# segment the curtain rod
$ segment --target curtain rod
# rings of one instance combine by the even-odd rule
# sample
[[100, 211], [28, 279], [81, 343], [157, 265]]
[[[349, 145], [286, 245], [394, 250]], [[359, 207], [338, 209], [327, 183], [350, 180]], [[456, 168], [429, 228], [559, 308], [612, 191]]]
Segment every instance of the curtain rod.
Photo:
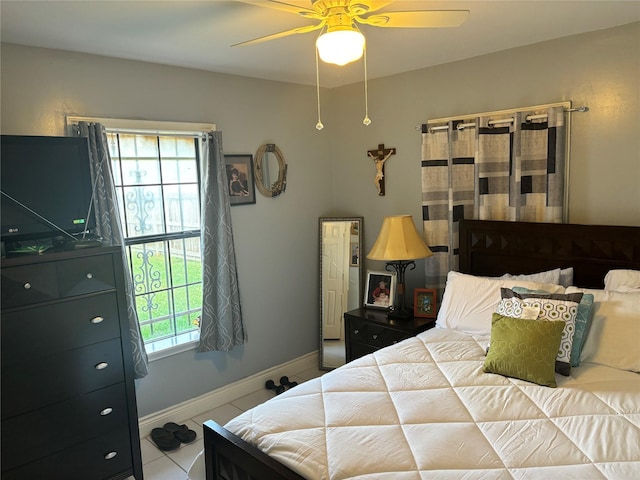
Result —
[[103, 125], [107, 131], [126, 134], [146, 134], [179, 136], [183, 135], [190, 136], [200, 136], [203, 132], [216, 131], [216, 125], [212, 124], [147, 120], [125, 119], [102, 117], [94, 117], [66, 116], [66, 124], [68, 128], [73, 128], [73, 125], [82, 121], [90, 123], [99, 123]]
[[106, 132], [109, 133], [127, 135], [139, 135], [146, 136], [144, 135], [165, 136], [177, 137], [196, 138], [203, 138], [207, 136], [209, 132], [196, 132], [174, 131], [146, 130], [125, 129], [121, 129], [111, 128], [105, 127]]
[[[506, 119], [494, 120], [490, 120], [487, 124], [491, 126], [497, 124], [513, 123], [515, 118], [504, 118]], [[589, 108], [585, 106], [574, 108], [565, 108], [563, 112], [568, 113], [579, 112], [581, 113], [589, 111]], [[538, 114], [534, 115], [530, 115], [525, 118], [526, 122], [547, 118], [548, 114]], [[470, 122], [458, 124], [456, 128], [461, 131], [467, 128], [476, 126], [475, 122]], [[441, 131], [448, 130], [448, 125], [437, 126], [428, 128], [429, 133], [433, 133], [437, 131]], [[422, 132], [422, 125], [416, 125], [415, 130]], [[525, 110], [536, 109], [535, 108], [524, 108], [519, 111]], [[471, 118], [468, 116], [462, 116], [461, 118]], [[438, 120], [434, 120], [433, 123], [439, 122]], [[478, 114], [477, 116], [484, 115], [482, 114]]]

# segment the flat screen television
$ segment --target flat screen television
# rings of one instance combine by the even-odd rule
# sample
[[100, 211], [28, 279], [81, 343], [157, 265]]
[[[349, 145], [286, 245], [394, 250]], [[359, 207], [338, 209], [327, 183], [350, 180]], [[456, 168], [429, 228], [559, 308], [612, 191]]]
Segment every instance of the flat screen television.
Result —
[[18, 245], [26, 240], [33, 241], [61, 236], [66, 241], [73, 241], [69, 237], [95, 228], [94, 215], [90, 211], [92, 191], [87, 139], [74, 137], [0, 135], [0, 142], [1, 228], [0, 235], [3, 242], [8, 245]]

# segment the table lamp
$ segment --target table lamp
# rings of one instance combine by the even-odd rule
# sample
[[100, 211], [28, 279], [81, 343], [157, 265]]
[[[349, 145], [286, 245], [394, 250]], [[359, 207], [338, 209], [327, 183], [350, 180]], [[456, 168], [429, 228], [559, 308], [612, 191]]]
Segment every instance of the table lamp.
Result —
[[387, 271], [395, 270], [397, 277], [397, 302], [390, 310], [388, 318], [397, 319], [406, 319], [413, 318], [413, 311], [406, 307], [405, 294], [405, 281], [404, 277], [405, 271], [409, 266], [412, 271], [415, 267], [415, 260], [432, 256], [433, 254], [416, 229], [411, 215], [399, 215], [395, 216], [388, 216], [384, 218], [379, 234], [372, 248], [367, 255], [367, 259], [387, 261], [386, 267]]

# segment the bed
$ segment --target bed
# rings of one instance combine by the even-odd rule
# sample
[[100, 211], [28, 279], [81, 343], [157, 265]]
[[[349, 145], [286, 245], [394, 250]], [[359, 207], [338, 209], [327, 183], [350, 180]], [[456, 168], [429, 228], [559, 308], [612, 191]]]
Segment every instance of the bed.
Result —
[[[630, 479], [640, 470], [640, 374], [640, 301], [640, 227], [567, 225], [462, 220], [460, 227], [460, 269], [449, 274], [436, 328], [356, 360], [296, 387], [220, 426], [211, 420], [204, 424], [204, 456], [207, 480], [258, 479], [370, 479], [601, 478]], [[514, 330], [518, 336], [522, 325], [528, 336], [530, 328], [545, 330], [535, 338], [546, 339], [535, 354], [535, 368], [510, 350]], [[560, 322], [531, 320], [547, 311], [548, 304], [572, 320]], [[574, 343], [565, 345], [568, 328]], [[543, 365], [544, 373], [538, 373], [537, 364]]]

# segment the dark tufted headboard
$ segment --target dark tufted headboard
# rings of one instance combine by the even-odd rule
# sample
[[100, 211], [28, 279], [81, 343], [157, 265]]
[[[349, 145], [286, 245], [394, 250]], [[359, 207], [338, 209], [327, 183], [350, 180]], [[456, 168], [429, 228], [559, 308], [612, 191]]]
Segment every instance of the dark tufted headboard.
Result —
[[605, 274], [612, 269], [629, 269], [640, 270], [640, 227], [513, 222], [472, 220], [460, 220], [460, 271], [474, 275], [497, 276], [507, 273], [516, 274], [523, 274], [570, 267], [574, 268], [574, 285], [587, 288], [603, 288]]

